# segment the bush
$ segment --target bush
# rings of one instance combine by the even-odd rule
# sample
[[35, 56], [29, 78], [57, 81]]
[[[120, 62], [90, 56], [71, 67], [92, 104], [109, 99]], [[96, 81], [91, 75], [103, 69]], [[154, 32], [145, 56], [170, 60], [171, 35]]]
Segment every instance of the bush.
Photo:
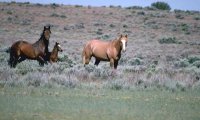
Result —
[[200, 57], [196, 56], [191, 56], [188, 58], [188, 62], [191, 64], [192, 64], [197, 61], [200, 61]]
[[144, 9], [140, 6], [129, 6], [131, 7], [126, 7], [126, 9]]
[[152, 3], [151, 6], [161, 10], [171, 10], [171, 7], [167, 4], [169, 3], [161, 2], [154, 2], [156, 3]]
[[172, 44], [177, 43], [175, 44], [180, 44], [182, 42], [178, 42], [175, 37], [170, 37], [168, 38], [163, 38], [158, 40], [160, 44]]
[[180, 60], [175, 62], [175, 66], [178, 67], [188, 67], [189, 65], [188, 59], [182, 59]]
[[177, 14], [174, 16], [178, 19], [184, 19], [184, 18], [181, 14]]

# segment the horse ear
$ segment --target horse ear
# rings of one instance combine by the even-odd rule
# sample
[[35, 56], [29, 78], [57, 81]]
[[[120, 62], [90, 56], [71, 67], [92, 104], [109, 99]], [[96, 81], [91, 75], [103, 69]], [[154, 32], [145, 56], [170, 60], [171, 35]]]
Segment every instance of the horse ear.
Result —
[[124, 36], [121, 34], [120, 37], [121, 38]]
[[50, 24], [48, 28], [50, 31]]
[[46, 26], [44, 26], [44, 30], [46, 30]]
[[125, 37], [127, 38], [128, 36], [126, 33]]

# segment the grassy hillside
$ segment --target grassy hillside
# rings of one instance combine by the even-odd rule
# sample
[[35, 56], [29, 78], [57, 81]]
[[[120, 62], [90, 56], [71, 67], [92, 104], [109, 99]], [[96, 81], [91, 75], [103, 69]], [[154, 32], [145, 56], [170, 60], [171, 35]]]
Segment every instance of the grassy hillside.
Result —
[[[32, 119], [39, 117], [38, 119], [69, 119], [64, 115], [69, 115], [71, 119], [94, 119], [102, 119], [95, 116], [105, 116], [105, 119], [129, 119], [133, 118], [138, 119], [144, 119], [148, 118], [155, 119], [166, 119], [162, 116], [170, 116], [170, 119], [199, 119], [198, 111], [199, 106], [200, 66], [200, 13], [197, 11], [183, 11], [179, 10], [171, 11], [164, 11], [148, 8], [132, 7], [124, 8], [112, 6], [108, 7], [77, 6], [69, 6], [53, 4], [48, 5], [11, 2], [13, 3], [0, 3], [0, 83], [0, 112], [1, 118], [10, 119]], [[59, 54], [59, 62], [54, 64], [50, 64], [40, 67], [37, 61], [27, 60], [17, 65], [17, 67], [11, 69], [7, 63], [9, 55], [6, 51], [15, 41], [24, 40], [33, 43], [38, 40], [45, 25], [51, 25], [51, 36], [49, 49], [52, 50], [56, 41], [61, 44], [64, 51]], [[98, 67], [94, 66], [93, 58], [88, 66], [83, 67], [81, 60], [81, 53], [84, 45], [88, 40], [96, 38], [107, 41], [114, 39], [121, 34], [128, 34], [128, 42], [127, 51], [123, 53], [119, 63], [119, 68], [115, 71], [109, 68], [109, 63], [102, 61]], [[171, 104], [170, 107], [164, 107], [166, 111], [159, 111], [165, 104]], [[181, 99], [181, 102], [176, 103], [176, 97]], [[102, 95], [99, 100], [96, 94]], [[145, 98], [149, 100], [149, 104], [145, 102]], [[53, 104], [49, 108], [41, 106], [47, 106]], [[78, 103], [71, 104], [74, 100]], [[90, 107], [90, 102], [95, 102]], [[75, 113], [81, 115], [76, 117]], [[88, 113], [90, 116], [83, 116]], [[17, 112], [21, 106], [21, 111]], [[155, 114], [151, 112], [157, 110]], [[123, 98], [128, 96], [127, 100]], [[66, 108], [62, 108], [65, 104]], [[55, 117], [51, 114], [55, 114]], [[71, 108], [66, 107], [71, 106]]]

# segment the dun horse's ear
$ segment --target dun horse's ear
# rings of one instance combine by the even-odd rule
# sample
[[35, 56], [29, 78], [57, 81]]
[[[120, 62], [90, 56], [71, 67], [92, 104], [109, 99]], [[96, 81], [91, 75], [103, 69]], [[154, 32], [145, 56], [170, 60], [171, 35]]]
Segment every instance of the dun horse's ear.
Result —
[[125, 37], [127, 38], [128, 36], [126, 33]]
[[121, 38], [124, 36], [121, 34], [120, 37]]

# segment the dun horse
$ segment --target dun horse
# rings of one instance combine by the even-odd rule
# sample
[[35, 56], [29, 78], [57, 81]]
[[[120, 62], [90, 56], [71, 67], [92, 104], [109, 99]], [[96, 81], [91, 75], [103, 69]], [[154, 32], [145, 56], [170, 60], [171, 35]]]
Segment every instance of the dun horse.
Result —
[[92, 40], [87, 43], [84, 48], [82, 53], [82, 57], [84, 66], [86, 65], [84, 64], [89, 64], [91, 57], [95, 57], [95, 62], [94, 64], [98, 66], [98, 65], [100, 62], [101, 61], [110, 61], [110, 66], [113, 68], [114, 65], [114, 69], [117, 69], [119, 59], [121, 58], [121, 50], [125, 51], [126, 49], [128, 39], [127, 35], [123, 36], [122, 34], [118, 39], [112, 40], [111, 42], [107, 42], [98, 40]]
[[48, 60], [51, 64], [58, 61], [58, 54], [59, 50], [61, 53], [63, 51], [59, 43], [57, 42], [56, 42], [52, 51], [53, 52], [49, 52], [47, 56], [47, 62]]
[[48, 27], [44, 26], [44, 29], [39, 40], [32, 44], [28, 42], [24, 41], [18, 41], [14, 43], [11, 47], [10, 52], [10, 58], [9, 63], [11, 67], [14, 67], [19, 63], [25, 60], [26, 59], [36, 60], [40, 63], [39, 64], [43, 66], [45, 62], [45, 58], [48, 51], [49, 40], [51, 32], [50, 30], [50, 26]]

